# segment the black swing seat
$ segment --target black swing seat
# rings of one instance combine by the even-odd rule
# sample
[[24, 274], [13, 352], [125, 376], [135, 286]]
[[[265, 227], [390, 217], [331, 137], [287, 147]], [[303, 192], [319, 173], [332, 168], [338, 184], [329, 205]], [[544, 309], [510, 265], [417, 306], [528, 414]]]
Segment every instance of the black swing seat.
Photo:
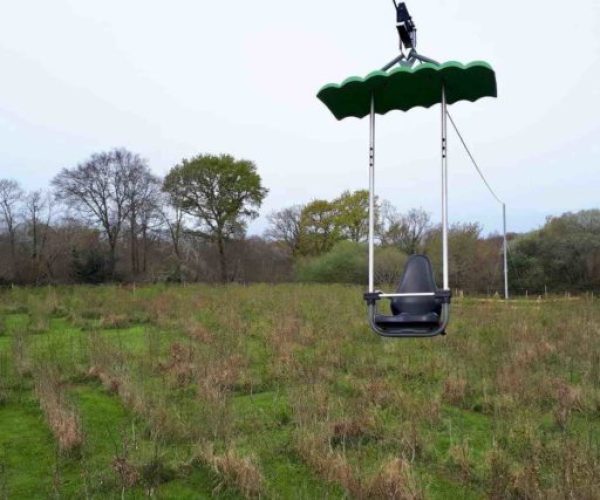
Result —
[[[388, 336], [433, 336], [443, 334], [448, 321], [449, 315], [450, 292], [437, 289], [431, 263], [428, 257], [423, 255], [413, 255], [407, 261], [402, 278], [396, 291], [397, 294], [405, 294], [409, 296], [392, 298], [390, 304], [392, 315], [377, 314], [376, 305], [379, 294], [366, 294], [365, 298], [369, 304], [370, 322], [374, 330], [381, 335]], [[432, 294], [430, 295], [420, 295], [410, 296], [410, 294]]]

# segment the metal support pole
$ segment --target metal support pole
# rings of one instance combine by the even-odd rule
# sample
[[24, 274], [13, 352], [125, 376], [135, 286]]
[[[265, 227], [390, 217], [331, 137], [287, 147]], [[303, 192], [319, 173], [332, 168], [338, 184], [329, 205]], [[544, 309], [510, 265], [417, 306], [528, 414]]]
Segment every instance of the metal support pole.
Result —
[[413, 49], [409, 55], [409, 58], [413, 58], [425, 63], [429, 63], [431, 64], [437, 65], [441, 64], [437, 61], [421, 54], [417, 53], [417, 51]]
[[506, 205], [507, 204], [503, 203], [503, 234], [504, 272], [504, 280], [505, 296], [505, 300], [509, 300], [509, 293], [508, 270], [508, 258], [507, 254], [508, 250], [507, 243], [507, 232], [506, 209]]
[[449, 290], [449, 269], [448, 246], [448, 174], [447, 151], [447, 105], [445, 87], [442, 86], [441, 116], [442, 126], [442, 233], [443, 287], [444, 290]]
[[381, 68], [381, 71], [387, 71], [400, 62], [405, 59], [405, 58], [404, 54], [401, 54]]
[[370, 122], [370, 138], [369, 161], [369, 239], [368, 243], [369, 249], [369, 293], [374, 293], [374, 260], [375, 216], [375, 99], [374, 94], [371, 97]]

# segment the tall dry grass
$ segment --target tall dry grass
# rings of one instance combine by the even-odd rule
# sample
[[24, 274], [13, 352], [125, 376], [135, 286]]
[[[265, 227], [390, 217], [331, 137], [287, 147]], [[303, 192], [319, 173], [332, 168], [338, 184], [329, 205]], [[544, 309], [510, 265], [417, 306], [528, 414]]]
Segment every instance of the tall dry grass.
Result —
[[426, 493], [422, 486], [413, 472], [413, 468], [409, 462], [401, 458], [392, 458], [385, 462], [377, 474], [370, 478], [365, 497], [370, 498], [397, 500], [421, 500], [426, 498]]
[[259, 498], [265, 491], [265, 481], [255, 456], [242, 456], [233, 446], [229, 446], [223, 453], [216, 453], [212, 443], [205, 443], [199, 447], [197, 458], [200, 462], [209, 466], [219, 476], [219, 481], [214, 491], [215, 494], [226, 488], [234, 488], [243, 494], [247, 498]]
[[72, 454], [80, 450], [84, 442], [84, 437], [79, 414], [74, 405], [68, 400], [64, 383], [61, 379], [59, 372], [53, 367], [39, 367], [34, 374], [35, 393], [48, 425], [55, 437], [59, 450], [66, 454]]

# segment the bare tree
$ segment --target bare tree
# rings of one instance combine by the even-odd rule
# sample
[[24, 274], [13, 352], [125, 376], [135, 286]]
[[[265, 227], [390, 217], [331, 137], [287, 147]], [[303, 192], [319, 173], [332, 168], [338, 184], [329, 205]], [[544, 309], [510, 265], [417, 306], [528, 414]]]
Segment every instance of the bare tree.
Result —
[[49, 193], [44, 193], [41, 189], [28, 194], [25, 201], [25, 206], [27, 219], [26, 223], [30, 240], [30, 251], [32, 270], [32, 278], [38, 283], [42, 273], [42, 257], [44, 253], [50, 229], [52, 214], [52, 199]]
[[123, 149], [115, 149], [111, 151], [93, 154], [90, 159], [72, 169], [64, 169], [56, 176], [52, 182], [58, 198], [63, 200], [82, 215], [101, 227], [108, 241], [110, 252], [110, 271], [114, 275], [117, 244], [123, 225], [129, 214], [129, 203], [128, 180], [131, 171], [145, 165], [144, 161], [138, 155]]
[[172, 245], [173, 252], [178, 264], [177, 274], [180, 275], [181, 269], [181, 263], [183, 259], [182, 248], [182, 240], [185, 232], [184, 219], [185, 214], [168, 193], [163, 193], [162, 197], [162, 201], [159, 205], [159, 211], [162, 222], [166, 228]]
[[139, 210], [139, 225], [142, 242], [142, 253], [141, 272], [146, 273], [147, 268], [149, 245], [151, 240], [151, 236], [162, 224], [162, 218], [159, 210], [160, 196], [160, 186], [155, 184], [144, 198]]
[[415, 254], [421, 249], [425, 235], [431, 227], [430, 215], [422, 209], [412, 209], [404, 214], [400, 214], [389, 202], [385, 201], [382, 205], [382, 222], [379, 231], [382, 245], [387, 246], [396, 246], [404, 252], [409, 255]]
[[295, 205], [272, 213], [268, 217], [270, 226], [265, 233], [266, 238], [283, 243], [289, 250], [292, 256], [296, 256], [299, 252], [302, 233], [302, 217], [303, 205]]
[[[131, 263], [131, 271], [134, 276], [146, 270], [146, 259], [148, 230], [152, 220], [156, 218], [160, 194], [160, 180], [151, 173], [145, 161], [138, 161], [125, 168], [125, 189], [127, 202]], [[142, 261], [140, 266], [140, 252], [138, 246], [138, 236], [142, 236]]]
[[74, 265], [75, 256], [97, 251], [103, 233], [97, 229], [89, 227], [86, 221], [78, 219], [65, 218], [60, 220], [56, 220], [48, 230], [43, 252], [40, 256], [40, 271], [43, 275], [44, 280], [51, 283], [59, 283], [80, 282], [80, 278], [77, 274]]
[[[480, 268], [482, 255], [480, 237], [482, 229], [478, 223], [454, 223], [449, 228], [448, 236], [449, 252], [449, 273], [452, 286], [472, 291], [477, 289], [477, 281], [486, 270]], [[438, 271], [438, 280], [442, 265], [442, 255], [441, 251], [442, 245], [442, 226], [438, 225], [429, 231], [424, 243], [425, 249], [432, 262], [434, 269]]]
[[19, 213], [19, 206], [23, 197], [23, 191], [16, 181], [7, 179], [0, 179], [0, 214], [5, 225], [9, 241], [11, 260], [12, 277], [16, 277], [16, 231], [18, 223]]
[[31, 238], [31, 257], [35, 260], [42, 254], [47, 237], [48, 229], [50, 225], [52, 216], [52, 200], [50, 195], [41, 190], [37, 190], [28, 194], [25, 201], [26, 210], [28, 219], [27, 223], [29, 227]]

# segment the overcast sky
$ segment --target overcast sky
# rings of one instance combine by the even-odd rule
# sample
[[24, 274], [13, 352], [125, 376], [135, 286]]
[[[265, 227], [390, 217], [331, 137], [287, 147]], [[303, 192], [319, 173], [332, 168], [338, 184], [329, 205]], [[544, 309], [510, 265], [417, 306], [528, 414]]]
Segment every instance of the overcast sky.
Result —
[[[338, 123], [314, 96], [321, 86], [354, 75], [362, 76], [388, 62], [397, 52], [394, 11], [390, 0], [218, 1], [210, 0], [0, 0], [0, 177], [12, 177], [29, 189], [46, 187], [61, 167], [73, 167], [92, 153], [121, 145], [142, 155], [161, 176], [182, 158], [199, 153], [228, 153], [254, 161], [270, 193], [261, 210], [263, 217], [252, 224], [251, 231], [261, 233], [271, 210], [321, 197], [332, 198], [345, 189], [363, 189], [368, 181], [368, 121], [351, 118]], [[541, 225], [546, 215], [600, 206], [600, 0], [556, 1], [408, 0], [408, 6], [419, 30], [419, 52], [439, 60], [487, 60], [497, 71], [499, 98], [455, 104], [450, 110], [497, 193], [508, 203], [510, 229], [521, 231]], [[387, 114], [378, 119], [378, 194], [402, 210], [421, 206], [439, 218], [439, 107]], [[453, 134], [450, 138], [450, 221], [480, 221], [488, 232], [501, 229], [500, 209], [477, 177]]]

